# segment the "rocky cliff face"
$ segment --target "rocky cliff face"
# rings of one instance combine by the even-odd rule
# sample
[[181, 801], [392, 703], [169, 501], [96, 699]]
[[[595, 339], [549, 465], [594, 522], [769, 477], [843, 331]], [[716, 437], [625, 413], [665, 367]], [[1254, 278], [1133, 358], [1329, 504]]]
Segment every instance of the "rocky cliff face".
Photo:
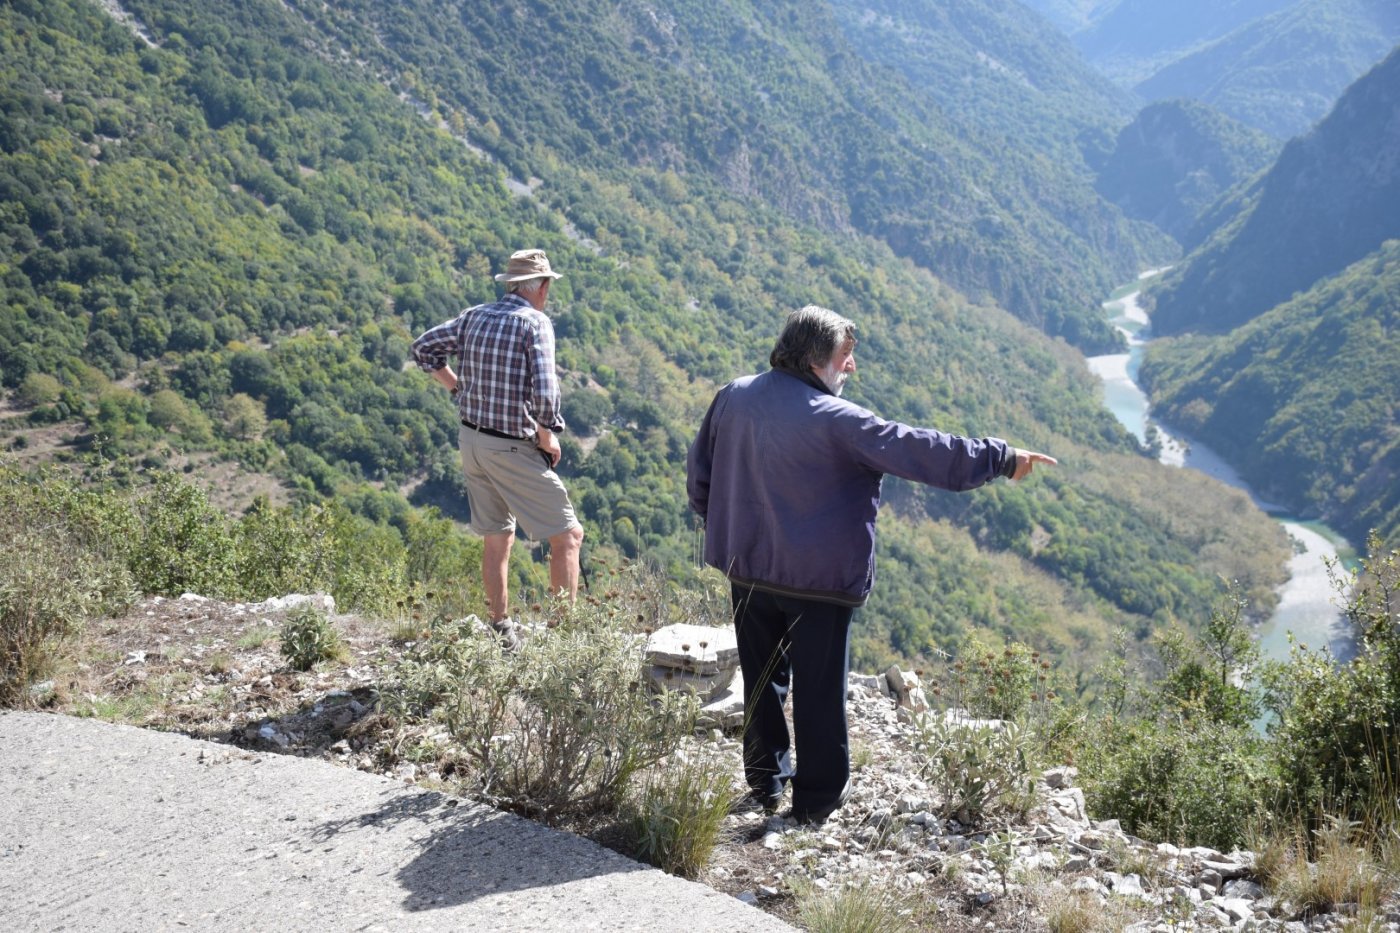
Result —
[[1099, 194], [1121, 207], [1127, 216], [1154, 224], [1184, 244], [1198, 215], [1227, 190], [1267, 166], [1276, 153], [1277, 146], [1267, 137], [1200, 103], [1182, 100], [1150, 104], [1118, 135], [1116, 147], [1101, 171], [1095, 186]]
[[1399, 48], [1344, 93], [1328, 117], [1310, 133], [1289, 143], [1257, 188], [1255, 200], [1165, 281], [1155, 295], [1154, 327], [1161, 333], [1222, 332], [1244, 323], [1375, 251], [1386, 240], [1400, 236], [1400, 52]]

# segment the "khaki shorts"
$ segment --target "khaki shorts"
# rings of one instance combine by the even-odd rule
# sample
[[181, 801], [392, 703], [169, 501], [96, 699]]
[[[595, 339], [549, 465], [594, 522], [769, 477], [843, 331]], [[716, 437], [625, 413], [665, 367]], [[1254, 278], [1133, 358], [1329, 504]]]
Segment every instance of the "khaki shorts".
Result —
[[513, 534], [517, 521], [532, 540], [544, 540], [581, 526], [561, 479], [546, 463], [545, 455], [531, 441], [493, 437], [463, 426], [459, 431], [459, 445], [471, 516], [470, 526], [478, 535]]

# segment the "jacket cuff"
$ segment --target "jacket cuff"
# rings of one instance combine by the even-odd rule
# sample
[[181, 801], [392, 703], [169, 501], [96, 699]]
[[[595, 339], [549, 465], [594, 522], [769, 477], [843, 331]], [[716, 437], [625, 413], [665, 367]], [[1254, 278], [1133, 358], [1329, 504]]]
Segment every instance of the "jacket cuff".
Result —
[[999, 475], [1004, 478], [1010, 479], [1014, 477], [1015, 472], [1017, 465], [1017, 448], [1007, 443], [1006, 448], [1006, 455], [1004, 458]]

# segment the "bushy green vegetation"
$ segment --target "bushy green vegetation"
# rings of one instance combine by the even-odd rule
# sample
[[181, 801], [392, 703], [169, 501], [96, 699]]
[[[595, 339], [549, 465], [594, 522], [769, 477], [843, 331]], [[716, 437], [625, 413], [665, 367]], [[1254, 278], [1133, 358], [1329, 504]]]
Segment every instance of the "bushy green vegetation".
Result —
[[[295, 592], [328, 592], [341, 609], [392, 617], [412, 613], [464, 613], [479, 604], [480, 542], [429, 509], [411, 513], [400, 523], [376, 524], [337, 505], [274, 507], [260, 500], [239, 518], [214, 511], [201, 487], [172, 473], [154, 473], [148, 486], [133, 490], [114, 484], [88, 486], [57, 470], [28, 474], [0, 462], [0, 506], [17, 534], [3, 546], [10, 559], [47, 566], [49, 559], [70, 552], [85, 616], [109, 610], [137, 594], [175, 596], [188, 592], [225, 599], [256, 601]], [[516, 585], [543, 592], [541, 572], [522, 557], [515, 565]]]
[[1301, 514], [1318, 514], [1355, 541], [1375, 529], [1385, 542], [1400, 539], [1400, 439], [1396, 436], [1394, 411], [1400, 402], [1400, 241], [1390, 241], [1373, 255], [1225, 336], [1154, 341], [1140, 370], [1162, 418], [1223, 454], [1265, 498], [1286, 504]]
[[1393, 820], [1400, 787], [1400, 550], [1386, 548], [1374, 535], [1347, 604], [1347, 615], [1360, 641], [1357, 658], [1338, 668], [1330, 657], [1296, 645], [1288, 666], [1271, 671], [1267, 679], [1269, 705], [1278, 718], [1272, 732], [1277, 744], [1276, 762], [1290, 791], [1289, 804], [1302, 816], [1328, 812], [1353, 821]]
[[33, 496], [34, 488], [11, 471], [0, 468], [0, 527], [7, 529], [0, 551], [0, 708], [25, 705], [30, 701], [30, 688], [49, 674], [68, 643], [78, 635], [89, 617], [122, 608], [136, 597], [135, 580], [106, 537], [81, 514], [91, 502], [73, 503], [74, 509], [59, 508], [50, 498]]
[[[1147, 839], [1230, 850], [1247, 844], [1260, 851], [1260, 879], [1296, 897], [1321, 898], [1320, 889], [1371, 892], [1393, 862], [1400, 824], [1395, 804], [1400, 787], [1400, 553], [1373, 539], [1358, 576], [1335, 580], [1361, 641], [1358, 657], [1344, 663], [1299, 646], [1289, 661], [1260, 664], [1243, 600], [1235, 591], [1199, 626], [1161, 632], [1145, 654], [1123, 637], [1121, 654], [1098, 673], [1099, 694], [1091, 704], [1064, 693], [1064, 671], [1021, 644], [969, 638], [926, 672], [932, 710], [920, 716], [916, 752], [943, 805], [962, 822], [992, 826], [1026, 806], [1028, 788], [1046, 766], [1073, 761], [1092, 817], [1120, 819], [1129, 832]], [[1001, 716], [1006, 724], [993, 728], [967, 716]], [[1328, 861], [1309, 874], [1307, 859]]]
[[[1359, 656], [1345, 664], [1298, 646], [1290, 660], [1259, 666], [1237, 597], [1215, 612], [1199, 637], [1168, 635], [1157, 654], [1163, 667], [1150, 688], [1140, 674], [1109, 674], [1108, 681], [1121, 684], [1083, 733], [1077, 756], [1092, 810], [1112, 815], [1137, 835], [1229, 849], [1259, 833], [1276, 838], [1311, 838], [1309, 831], [1338, 820], [1360, 830], [1358, 845], [1378, 852], [1396, 830], [1395, 801], [1400, 773], [1400, 652], [1396, 652], [1400, 582], [1400, 556], [1372, 537], [1370, 554], [1350, 585], [1348, 612], [1362, 642]], [[1263, 734], [1254, 725], [1262, 703], [1270, 714]]]

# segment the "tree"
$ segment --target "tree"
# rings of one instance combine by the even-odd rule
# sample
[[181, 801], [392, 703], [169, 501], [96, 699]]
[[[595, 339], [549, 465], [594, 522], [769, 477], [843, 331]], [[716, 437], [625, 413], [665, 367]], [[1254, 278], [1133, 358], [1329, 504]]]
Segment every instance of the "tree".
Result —
[[223, 412], [225, 428], [231, 436], [241, 440], [248, 440], [258, 438], [267, 427], [267, 418], [262, 404], [245, 393], [236, 393], [225, 404]]
[[42, 373], [31, 373], [24, 378], [18, 391], [18, 399], [23, 404], [35, 407], [52, 403], [58, 399], [62, 389], [61, 383], [55, 377]]
[[165, 430], [182, 429], [189, 419], [189, 406], [180, 395], [171, 389], [161, 389], [150, 397], [149, 403], [148, 422], [154, 426]]

